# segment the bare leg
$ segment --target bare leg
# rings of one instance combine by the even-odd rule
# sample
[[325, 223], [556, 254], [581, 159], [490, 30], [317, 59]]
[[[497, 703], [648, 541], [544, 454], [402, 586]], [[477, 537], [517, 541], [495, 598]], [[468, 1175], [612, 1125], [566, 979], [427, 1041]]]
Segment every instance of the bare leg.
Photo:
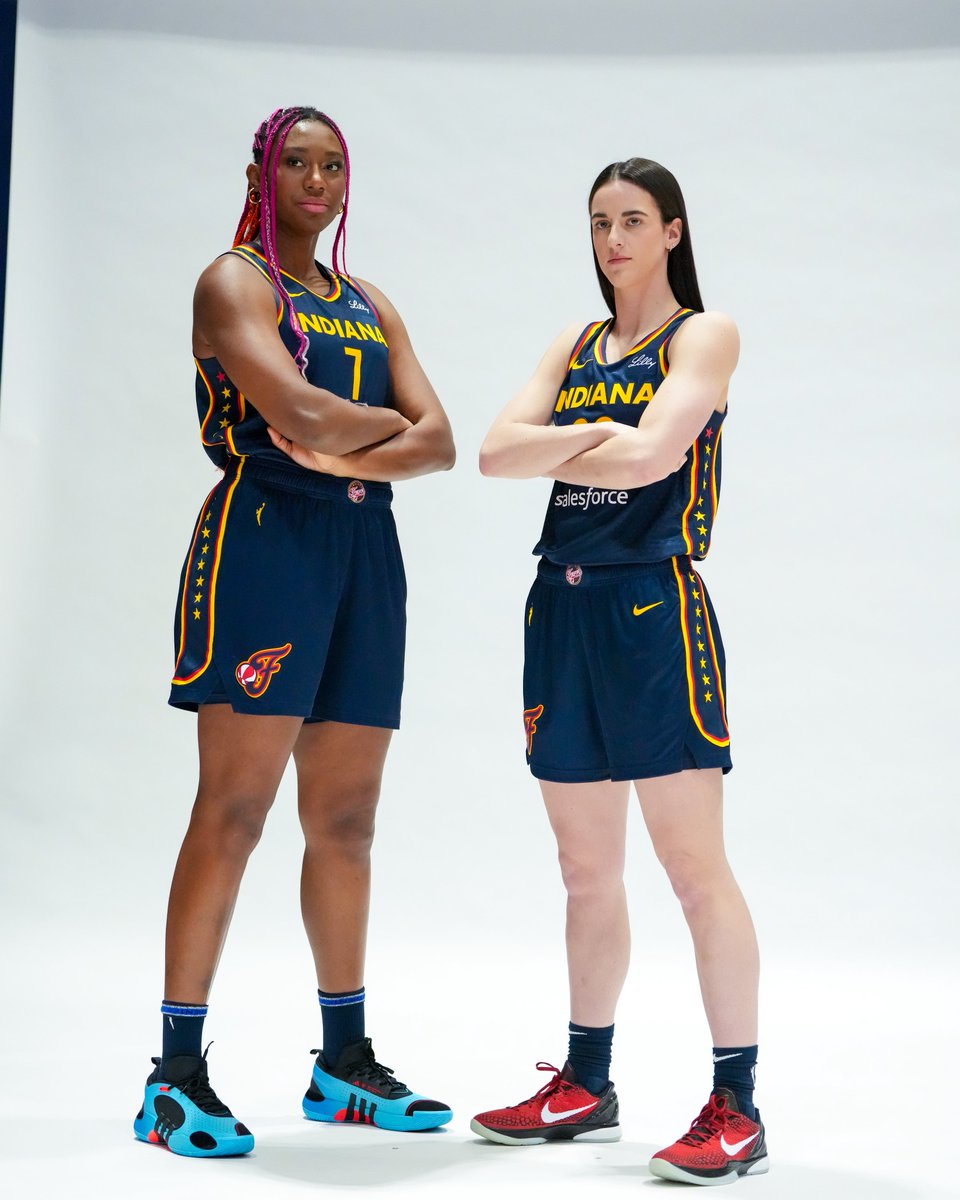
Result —
[[703, 1002], [714, 1045], [725, 1046], [755, 1045], [757, 1038], [757, 1002], [759, 961], [756, 937], [748, 908], [727, 861], [724, 849], [722, 819], [722, 772], [718, 769], [684, 771], [673, 775], [637, 781], [635, 785], [645, 821], [658, 858], [666, 870], [692, 934]]
[[572, 1022], [590, 1027], [603, 1027], [613, 1023], [618, 998], [627, 972], [630, 950], [630, 933], [623, 879], [629, 783], [604, 782], [581, 784], [540, 783], [551, 826], [557, 839], [559, 860], [567, 897], [566, 938]]
[[236, 714], [227, 704], [203, 705], [198, 714], [200, 773], [198, 792], [172, 881], [167, 917], [165, 998], [186, 1003], [204, 1003], [212, 983], [249, 855], [256, 845], [302, 722], [300, 718]]
[[299, 813], [306, 843], [301, 880], [301, 904], [304, 923], [315, 961], [318, 985], [323, 991], [344, 992], [360, 987], [363, 981], [370, 886], [370, 855], [383, 768], [392, 730], [333, 722], [304, 725], [293, 751], [298, 773]]

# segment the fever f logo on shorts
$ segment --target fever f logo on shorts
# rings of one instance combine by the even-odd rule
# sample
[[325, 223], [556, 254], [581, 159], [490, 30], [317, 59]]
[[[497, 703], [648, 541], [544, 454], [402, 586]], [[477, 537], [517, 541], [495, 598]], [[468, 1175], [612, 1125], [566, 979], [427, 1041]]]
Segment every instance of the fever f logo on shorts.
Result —
[[289, 642], [280, 647], [266, 649], [256, 652], [236, 667], [236, 678], [248, 696], [258, 698], [264, 694], [273, 676], [280, 670], [282, 660], [293, 648]]
[[536, 722], [542, 715], [545, 707], [541, 704], [533, 708], [525, 710], [523, 716], [526, 735], [526, 751], [529, 758], [532, 752], [532, 743], [533, 737], [537, 730]]

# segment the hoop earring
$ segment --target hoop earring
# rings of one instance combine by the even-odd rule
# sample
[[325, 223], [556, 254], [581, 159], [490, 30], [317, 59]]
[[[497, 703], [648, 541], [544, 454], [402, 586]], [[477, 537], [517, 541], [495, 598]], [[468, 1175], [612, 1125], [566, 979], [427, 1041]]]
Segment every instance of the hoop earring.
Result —
[[343, 214], [345, 210], [344, 205], [341, 205], [338, 211], [338, 215], [339, 215]]
[[257, 206], [260, 202], [260, 194], [258, 189], [252, 186], [251, 186], [248, 192], [248, 200], [252, 206]]

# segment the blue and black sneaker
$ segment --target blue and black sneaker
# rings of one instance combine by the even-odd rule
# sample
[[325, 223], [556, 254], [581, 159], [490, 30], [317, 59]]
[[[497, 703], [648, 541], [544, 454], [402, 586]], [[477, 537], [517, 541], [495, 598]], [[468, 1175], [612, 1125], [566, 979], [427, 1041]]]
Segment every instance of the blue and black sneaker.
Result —
[[304, 1115], [310, 1120], [363, 1124], [394, 1131], [420, 1131], [434, 1128], [450, 1121], [453, 1112], [446, 1104], [417, 1095], [394, 1077], [394, 1072], [376, 1061], [370, 1038], [344, 1047], [334, 1064], [327, 1064], [321, 1051], [311, 1050], [317, 1056], [310, 1085], [302, 1102]]
[[209, 1083], [206, 1056], [182, 1055], [171, 1058], [164, 1063], [158, 1058], [151, 1059], [156, 1067], [146, 1082], [144, 1102], [134, 1122], [134, 1133], [139, 1140], [167, 1147], [176, 1154], [193, 1157], [208, 1157], [242, 1155], [252, 1151], [254, 1144], [253, 1135], [218, 1098]]

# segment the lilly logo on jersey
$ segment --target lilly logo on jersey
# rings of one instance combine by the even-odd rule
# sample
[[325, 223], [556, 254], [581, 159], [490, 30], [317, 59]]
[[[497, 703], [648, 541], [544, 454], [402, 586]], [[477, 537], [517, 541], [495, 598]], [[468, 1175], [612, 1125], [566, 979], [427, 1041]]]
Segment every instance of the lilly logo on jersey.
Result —
[[273, 676], [281, 669], [281, 660], [289, 654], [293, 646], [289, 642], [280, 647], [266, 649], [256, 652], [236, 666], [236, 677], [246, 694], [252, 698], [258, 698], [265, 693]]
[[631, 359], [627, 366], [630, 367], [651, 367], [657, 365], [656, 360], [648, 355], [644, 354], [640, 354]]
[[349, 308], [366, 312], [370, 311], [366, 305], [355, 299], [351, 298], [347, 302]]

